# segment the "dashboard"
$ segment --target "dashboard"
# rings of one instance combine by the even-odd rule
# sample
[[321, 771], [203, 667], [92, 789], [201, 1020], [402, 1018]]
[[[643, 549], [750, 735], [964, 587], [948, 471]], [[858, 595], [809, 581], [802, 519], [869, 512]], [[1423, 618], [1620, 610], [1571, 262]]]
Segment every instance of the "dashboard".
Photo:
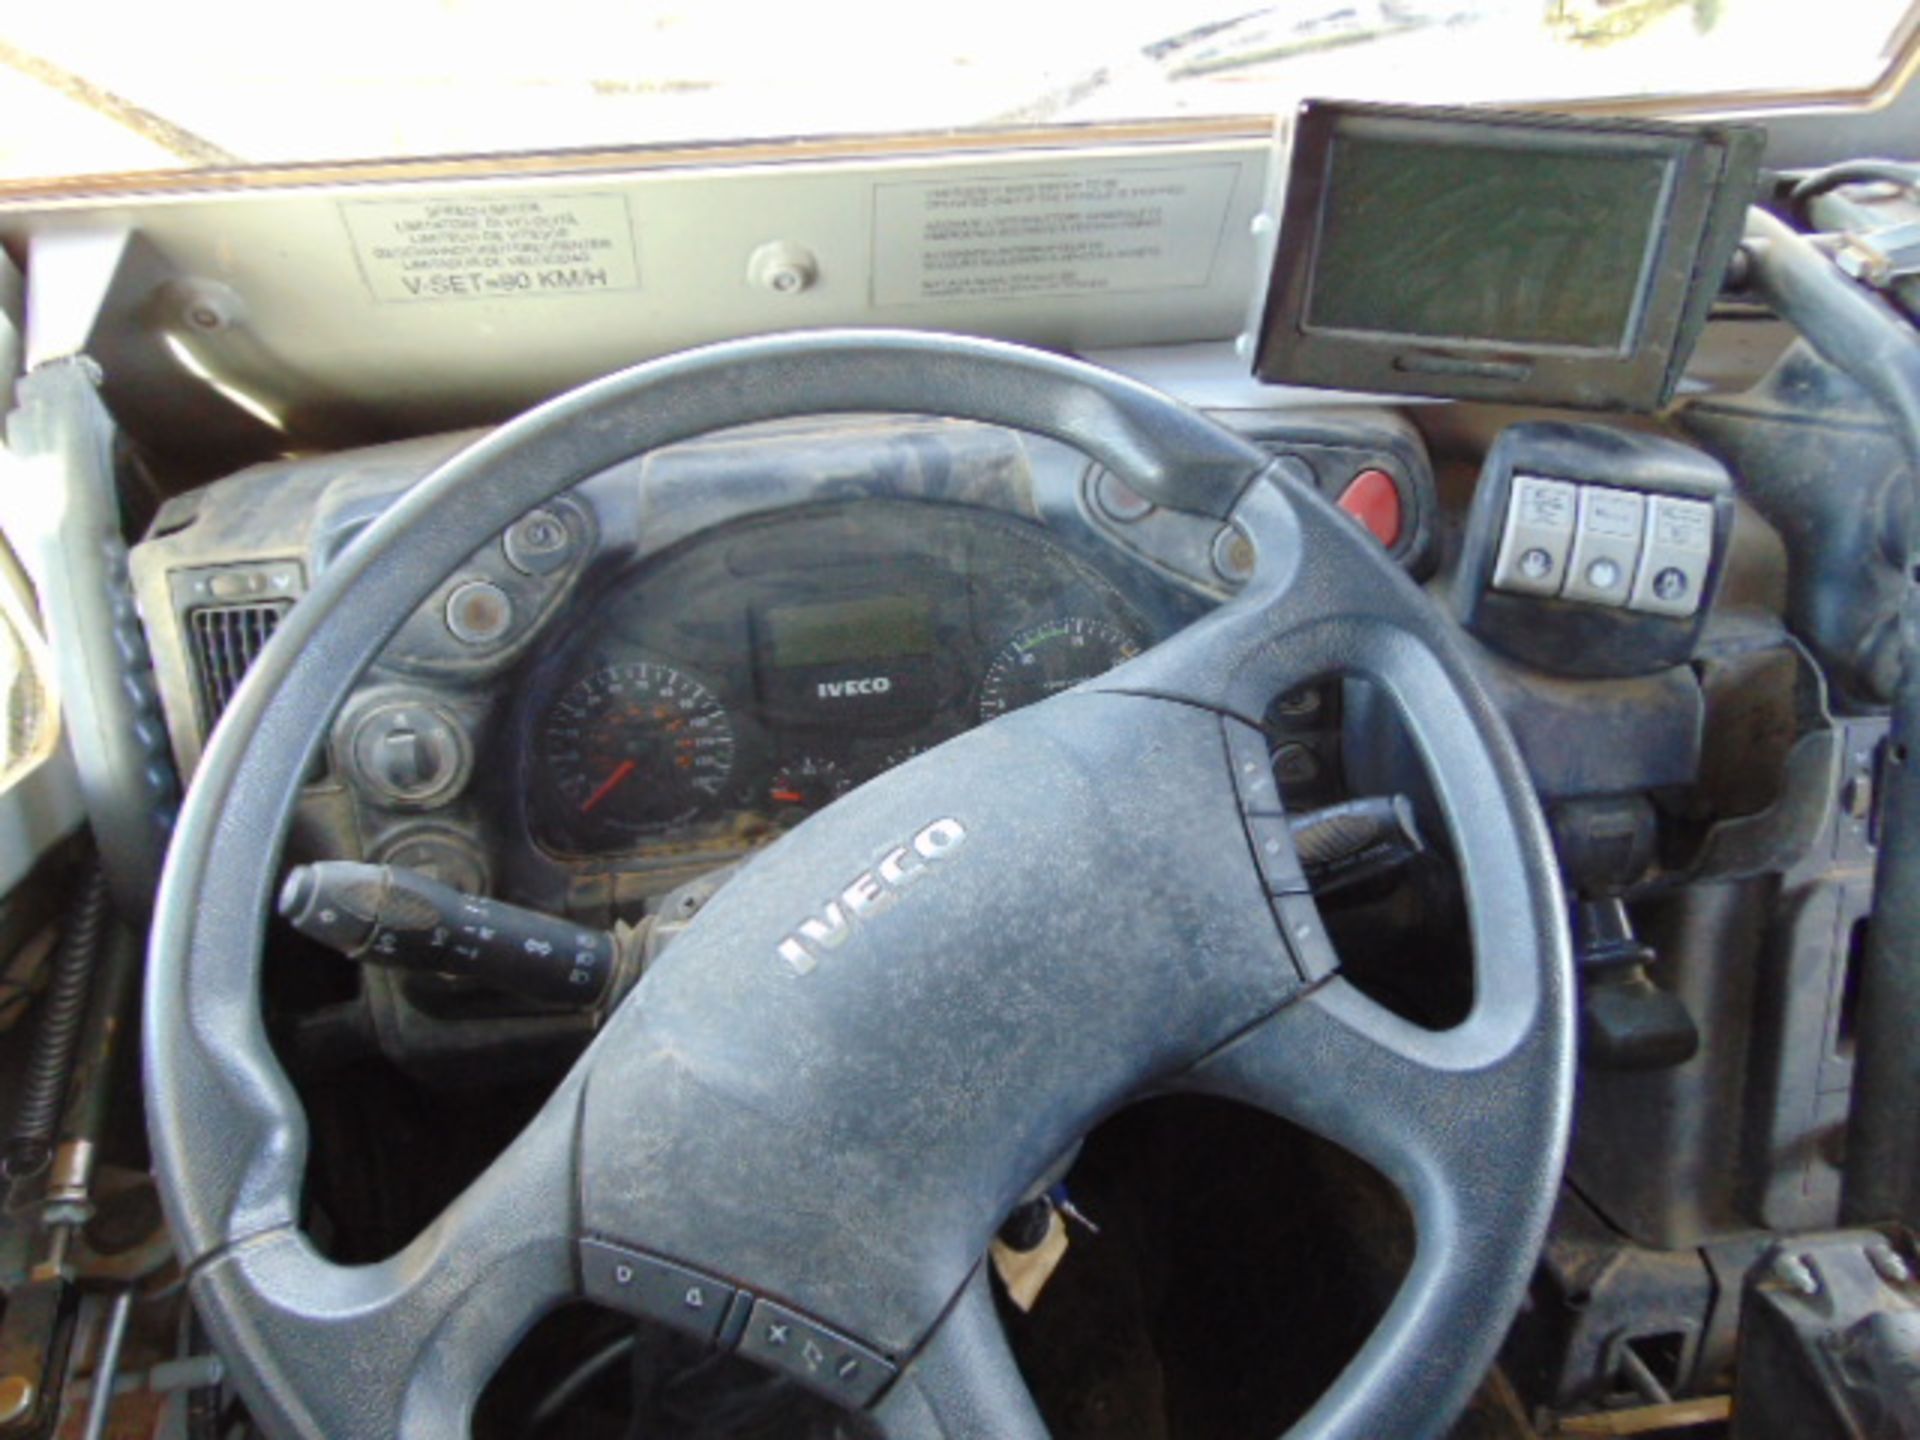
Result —
[[[366, 859], [413, 868], [458, 887], [598, 923], [648, 914], [675, 889], [741, 859], [849, 790], [958, 734], [1103, 673], [1197, 619], [1239, 585], [1244, 544], [1229, 526], [1154, 508], [1068, 447], [995, 427], [924, 417], [851, 416], [752, 427], [632, 459], [537, 507], [447, 577], [402, 625], [339, 712], [300, 805], [288, 859]], [[177, 760], [188, 774], [225, 701], [286, 610], [401, 493], [474, 437], [458, 434], [256, 466], [166, 505], [132, 560]], [[1429, 560], [1435, 508], [1432, 474], [1416, 433], [1395, 411], [1236, 416], [1290, 478], [1343, 500], [1415, 574]], [[1336, 784], [1340, 702], [1331, 693], [1289, 697], [1276, 716], [1276, 769], [1292, 796], [1314, 801]]]
[[[1104, 673], [1201, 618], [1244, 582], [1247, 544], [1229, 523], [1158, 509], [1069, 447], [997, 427], [928, 417], [848, 416], [751, 427], [632, 458], [535, 507], [452, 570], [400, 625], [343, 704], [303, 787], [284, 860], [372, 860], [597, 929], [632, 924], [648, 945], [665, 945], [744, 860], [847, 792], [955, 737]], [[1569, 853], [1585, 865], [1652, 854], [1655, 810], [1617, 797], [1695, 794], [1709, 736], [1741, 733], [1716, 715], [1709, 676], [1764, 653], [1783, 687], [1799, 672], [1782, 639], [1743, 621], [1710, 638], [1719, 578], [1733, 564], [1733, 507], [1721, 467], [1688, 446], [1615, 428], [1523, 421], [1500, 432], [1466, 501], [1444, 511], [1422, 438], [1400, 412], [1356, 406], [1336, 412], [1215, 412], [1274, 456], [1270, 483], [1315, 488], [1369, 531], [1403, 570], [1452, 606]], [[166, 503], [130, 562], [178, 765], [188, 774], [233, 689], [292, 605], [398, 497], [475, 437], [454, 434], [260, 465]], [[435, 975], [363, 967], [357, 994], [301, 1020], [315, 1053], [378, 1051], [437, 1084], [495, 1074], [503, 1035], [526, 1066], [577, 1049], [593, 1018]], [[1295, 817], [1354, 798], [1405, 797], [1414, 832], [1437, 838], [1427, 779], [1387, 696], [1358, 674], [1274, 696], [1262, 723], [1276, 788]], [[1447, 886], [1442, 846], [1389, 886], [1357, 885], [1327, 912], [1348, 964], [1395, 976], [1394, 951]], [[1667, 858], [1687, 874], [1721, 862], [1713, 824]], [[1628, 579], [1671, 571], [1687, 577], [1684, 597], [1645, 599]], [[1548, 559], [1552, 585], [1527, 572], [1532, 549]]]

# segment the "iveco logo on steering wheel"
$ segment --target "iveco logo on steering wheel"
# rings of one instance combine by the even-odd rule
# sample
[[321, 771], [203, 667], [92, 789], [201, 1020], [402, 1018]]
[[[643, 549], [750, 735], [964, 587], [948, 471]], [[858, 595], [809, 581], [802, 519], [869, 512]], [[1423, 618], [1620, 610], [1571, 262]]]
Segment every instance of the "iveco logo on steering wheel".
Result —
[[946, 858], [965, 841], [967, 832], [959, 820], [949, 817], [930, 822], [906, 843], [890, 849], [876, 865], [855, 877], [815, 916], [810, 916], [777, 945], [777, 954], [796, 975], [804, 976], [816, 968], [823, 952], [841, 944], [851, 932], [854, 922], [876, 915], [896, 902], [903, 890], [926, 873], [930, 865]]
[[834, 699], [887, 694], [893, 689], [892, 678], [883, 675], [817, 683], [817, 693], [820, 699]]

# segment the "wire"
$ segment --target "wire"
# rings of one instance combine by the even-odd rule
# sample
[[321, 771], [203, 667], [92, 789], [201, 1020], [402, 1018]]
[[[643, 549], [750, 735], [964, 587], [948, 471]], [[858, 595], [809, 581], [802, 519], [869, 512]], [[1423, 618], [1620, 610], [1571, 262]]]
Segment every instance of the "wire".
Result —
[[114, 1382], [118, 1371], [134, 1293], [129, 1289], [117, 1292], [111, 1303], [107, 1325], [93, 1373], [90, 1403], [84, 1430], [84, 1440], [103, 1440], [114, 1400]]
[[577, 1366], [545, 1396], [532, 1412], [528, 1425], [528, 1435], [539, 1434], [556, 1419], [597, 1380], [632, 1351], [635, 1344], [635, 1335], [628, 1333], [617, 1337], [589, 1356]]
[[1841, 184], [1880, 181], [1912, 189], [1920, 186], [1920, 166], [1899, 161], [1866, 159], [1844, 162], [1819, 169], [1805, 176], [1796, 182], [1789, 194], [1790, 203], [1800, 209], [1812, 198]]

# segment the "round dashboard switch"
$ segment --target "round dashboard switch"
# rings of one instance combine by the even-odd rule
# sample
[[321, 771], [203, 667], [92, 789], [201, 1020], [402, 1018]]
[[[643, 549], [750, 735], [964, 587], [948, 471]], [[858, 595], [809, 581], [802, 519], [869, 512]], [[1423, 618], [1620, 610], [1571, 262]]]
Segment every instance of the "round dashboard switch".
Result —
[[437, 830], [413, 830], [388, 842], [378, 853], [378, 862], [411, 870], [467, 894], [485, 896], [490, 890], [486, 861], [469, 839], [459, 833]]
[[430, 704], [396, 700], [377, 705], [356, 720], [347, 749], [353, 777], [382, 804], [404, 808], [427, 807], [449, 798], [464, 780], [468, 767], [468, 749], [463, 731], [448, 713]]
[[1093, 490], [1096, 505], [1107, 518], [1115, 522], [1125, 524], [1140, 520], [1152, 512], [1155, 507], [1152, 502], [1109, 472], [1102, 471], [1095, 480]]
[[457, 586], [448, 596], [445, 615], [447, 628], [455, 638], [469, 645], [485, 645], [497, 642], [510, 631], [513, 621], [513, 605], [507, 593], [491, 581], [475, 580]]
[[1211, 559], [1213, 567], [1220, 578], [1234, 584], [1240, 584], [1251, 578], [1257, 563], [1257, 553], [1251, 539], [1236, 523], [1223, 526], [1216, 534], [1211, 549]]
[[1319, 778], [1322, 769], [1319, 757], [1310, 746], [1298, 741], [1281, 745], [1273, 754], [1272, 761], [1275, 774], [1282, 786], [1310, 784]]
[[550, 509], [536, 509], [528, 513], [507, 530], [503, 538], [503, 549], [508, 562], [522, 573], [533, 576], [544, 576], [563, 568], [570, 558], [573, 547], [572, 538], [564, 519]]

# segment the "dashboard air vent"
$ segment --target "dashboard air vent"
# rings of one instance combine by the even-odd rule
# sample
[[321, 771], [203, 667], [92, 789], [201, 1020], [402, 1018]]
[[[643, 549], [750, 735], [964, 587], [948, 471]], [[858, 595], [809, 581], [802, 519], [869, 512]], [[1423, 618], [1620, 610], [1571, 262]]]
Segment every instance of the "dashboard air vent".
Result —
[[189, 619], [199, 696], [206, 733], [210, 733], [244, 676], [293, 604], [291, 598], [248, 603], [203, 607], [191, 611]]

